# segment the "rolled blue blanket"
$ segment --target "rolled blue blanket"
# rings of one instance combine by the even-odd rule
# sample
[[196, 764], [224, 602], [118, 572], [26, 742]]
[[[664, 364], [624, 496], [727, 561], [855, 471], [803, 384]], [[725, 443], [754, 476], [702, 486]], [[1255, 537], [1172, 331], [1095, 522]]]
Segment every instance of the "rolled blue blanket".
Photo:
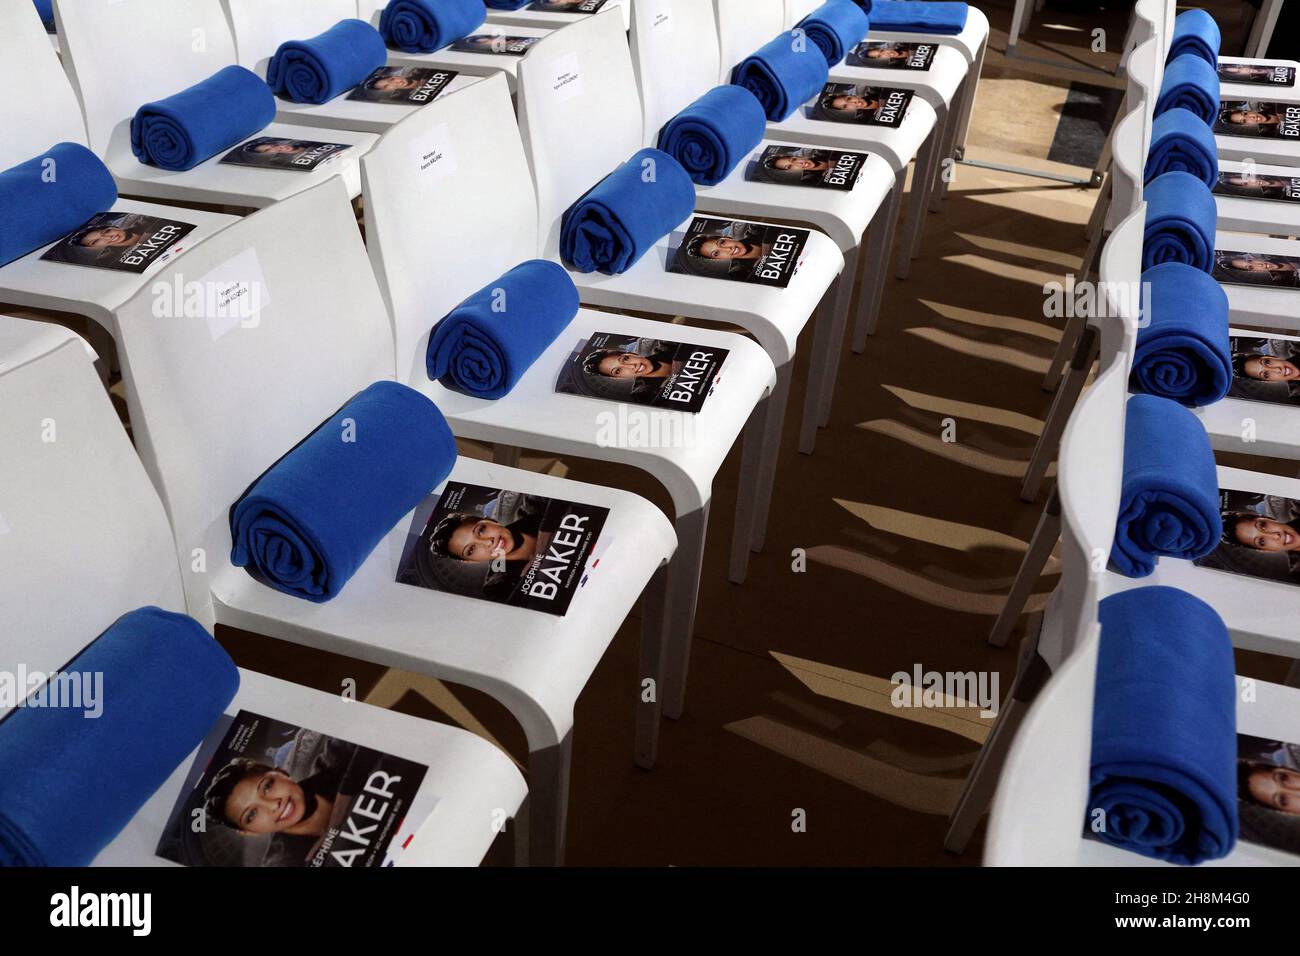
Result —
[[34, 0], [34, 4], [40, 18], [48, 31], [52, 30], [55, 25], [53, 6], [53, 0]]
[[426, 367], [429, 378], [439, 380], [446, 387], [484, 399], [497, 399], [509, 393], [527, 370], [569, 324], [580, 308], [579, 294], [567, 271], [560, 264], [545, 260], [529, 260], [518, 265], [456, 307], [433, 328], [426, 354]]
[[267, 72], [267, 83], [276, 94], [298, 103], [323, 104], [356, 86], [387, 62], [387, 49], [382, 35], [367, 22], [354, 18], [340, 21], [327, 31], [311, 39], [288, 41], [280, 45], [269, 64]]
[[0, 267], [74, 231], [97, 213], [110, 211], [119, 196], [112, 174], [97, 155], [81, 144], [66, 142], [55, 145], [46, 153], [0, 173], [0, 210], [4, 211], [5, 227], [0, 230]]
[[969, 6], [963, 2], [929, 2], [925, 0], [878, 0], [868, 8], [872, 30], [949, 35], [958, 34], [965, 28]]
[[1221, 532], [1217, 475], [1214, 457], [1206, 432], [1197, 415], [1176, 402], [1152, 395], [1138, 394], [1127, 400], [1121, 500], [1111, 558], [1117, 570], [1128, 577], [1144, 577], [1153, 572], [1158, 556], [1192, 559], [1208, 554], [1217, 545]]
[[453, 434], [437, 407], [420, 392], [395, 382], [380, 381], [363, 390], [258, 478], [231, 508], [232, 562], [274, 589], [320, 604], [336, 596], [384, 536], [448, 474], [457, 456]]
[[801, 105], [816, 96], [827, 81], [829, 71], [825, 58], [815, 44], [809, 44], [805, 38], [796, 38], [792, 32], [785, 32], [766, 44], [735, 67], [732, 74], [732, 83], [748, 90], [759, 100], [769, 121], [778, 122], [785, 120]]
[[1142, 326], [1138, 330], [1130, 380], [1136, 389], [1193, 407], [1215, 403], [1226, 395], [1233, 378], [1228, 330], [1228, 299], [1219, 283], [1203, 270], [1178, 262], [1167, 262], [1147, 269], [1140, 278], [1147, 292]]
[[239, 66], [228, 66], [207, 79], [170, 97], [140, 106], [131, 123], [132, 151], [141, 162], [173, 171], [189, 170], [261, 130], [273, 120], [276, 112], [275, 98], [269, 87], [254, 72]]
[[1168, 172], [1152, 180], [1144, 189], [1144, 198], [1147, 203], [1142, 261], [1143, 269], [1165, 262], [1182, 262], [1207, 272], [1213, 267], [1217, 217], [1216, 203], [1210, 188], [1192, 174], [1185, 172]]
[[865, 38], [868, 32], [869, 22], [866, 13], [851, 0], [829, 0], [805, 18], [798, 25], [820, 50], [825, 57], [829, 66], [834, 66], [843, 60], [848, 50]]
[[1203, 9], [1190, 9], [1178, 15], [1175, 19], [1175, 26], [1167, 58], [1167, 62], [1186, 53], [1194, 53], [1217, 69], [1217, 60], [1221, 45], [1220, 31], [1214, 18]]
[[1207, 123], [1213, 122], [1219, 110], [1220, 81], [1216, 69], [1200, 57], [1192, 53], [1188, 53], [1171, 60], [1165, 71], [1159, 95], [1153, 113], [1156, 117], [1172, 108], [1185, 108]]
[[1173, 171], [1188, 172], [1200, 179], [1207, 187], [1214, 187], [1218, 176], [1218, 161], [1217, 148], [1211, 127], [1196, 115], [1185, 109], [1174, 107], [1154, 119], [1152, 127], [1152, 138], [1143, 179], [1148, 183], [1162, 174]]
[[0, 724], [0, 866], [86, 866], [124, 827], [202, 740], [233, 698], [240, 682], [237, 668], [219, 644], [192, 618], [150, 606], [124, 614], [63, 669], [57, 680], [45, 685], [45, 698], [32, 697]]
[[467, 35], [485, 21], [486, 9], [482, 0], [391, 0], [382, 12], [379, 29], [388, 44], [406, 53], [429, 53], [440, 49]]
[[766, 126], [766, 117], [762, 107], [750, 91], [734, 84], [713, 88], [679, 113], [664, 126], [659, 135], [658, 147], [678, 161], [697, 185], [713, 186], [726, 178], [745, 157], [761, 142]]
[[561, 218], [560, 256], [568, 266], [584, 273], [597, 271], [607, 275], [621, 274], [633, 266], [657, 241], [690, 216], [695, 205], [695, 188], [687, 172], [673, 157], [657, 149], [645, 148], [635, 154], [571, 206]]
[[493, 9], [508, 10], [518, 10], [533, 0], [486, 0], [486, 6]]
[[1103, 600], [1099, 607], [1101, 630], [1094, 699], [1088, 828], [1108, 844], [1171, 863], [1191, 865], [1226, 856], [1234, 847], [1238, 832], [1237, 791], [1236, 687], [1232, 644], [1224, 623], [1210, 606], [1190, 594], [1171, 587], [1145, 587], [1120, 592]]

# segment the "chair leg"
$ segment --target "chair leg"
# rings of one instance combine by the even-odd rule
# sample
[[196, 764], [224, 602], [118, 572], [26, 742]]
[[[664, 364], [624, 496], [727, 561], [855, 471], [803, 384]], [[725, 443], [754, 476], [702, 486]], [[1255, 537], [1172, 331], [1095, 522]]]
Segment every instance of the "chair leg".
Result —
[[763, 443], [763, 456], [760, 468], [760, 479], [756, 491], [753, 532], [751, 537], [750, 551], [761, 552], [764, 542], [778, 461], [785, 414], [790, 388], [793, 358], [777, 368], [777, 382], [770, 397]]
[[929, 204], [930, 186], [933, 180], [933, 167], [937, 156], [939, 127], [935, 126], [915, 159], [914, 164], [908, 218], [902, 241], [897, 252], [896, 278], [906, 279], [910, 272], [910, 261], [919, 245]]
[[521, 457], [521, 448], [500, 444], [492, 444], [493, 463], [507, 467], [518, 468]]
[[679, 545], [668, 566], [663, 625], [665, 634], [662, 674], [660, 686], [663, 715], [671, 719], [678, 719], [683, 711], [694, 621], [698, 602], [698, 590], [704, 552], [710, 505], [706, 502], [701, 509], [678, 516], [675, 526]]
[[[657, 570], [643, 591], [641, 609], [640, 654], [637, 694], [635, 764], [644, 769], [651, 769], [656, 761], [664, 693], [664, 676], [669, 642], [674, 638], [666, 623], [668, 564], [664, 564]], [[648, 679], [652, 682], [648, 700], [643, 681]], [[690, 635], [686, 634], [685, 641], [689, 644]], [[689, 645], [684, 653], [689, 655]]]
[[[1104, 231], [1106, 218], [1113, 198], [1113, 181], [1108, 179], [1106, 185], [1099, 194], [1085, 229], [1085, 237], [1092, 238]], [[1098, 167], [1107, 174], [1111, 170], [1113, 161], [1109, 159], [1104, 167]]]
[[953, 154], [957, 159], [965, 158], [967, 136], [971, 123], [975, 101], [987, 50], [988, 42], [987, 37], [981, 45], [975, 61], [971, 66], [965, 79], [959, 115], [959, 126]]
[[740, 476], [728, 577], [732, 583], [743, 584], [747, 576], [750, 548], [754, 535], [758, 488], [761, 483], [761, 470], [770, 399], [770, 395], [764, 397], [754, 409], [744, 430]]
[[1060, 386], [1062, 375], [1079, 341], [1086, 323], [1086, 315], [1076, 314], [1068, 319], [1061, 338], [1050, 362], [1042, 384], [1042, 390], [1052, 393]]
[[848, 252], [841, 278], [842, 286], [840, 290], [842, 294], [837, 299], [831, 333], [829, 367], [832, 375], [822, 385], [819, 394], [816, 422], [819, 428], [825, 428], [829, 423], [838, 371], [843, 354], [845, 336], [854, 301], [853, 292], [859, 269], [861, 243]]
[[838, 365], [839, 351], [834, 345], [837, 327], [842, 338], [844, 325], [841, 321], [841, 313], [848, 305], [844, 291], [852, 286], [852, 277], [847, 260], [844, 269], [835, 281], [833, 293], [829, 292], [817, 310], [813, 320], [813, 341], [808, 379], [805, 391], [798, 450], [803, 454], [810, 454], [814, 451], [819, 420], [827, 387], [833, 392]]
[[572, 729], [559, 743], [530, 753], [528, 765], [529, 807], [527, 827], [531, 863], [535, 866], [562, 866], [564, 861], [572, 750]]
[[858, 300], [858, 309], [851, 347], [852, 352], [859, 354], [865, 351], [867, 338], [874, 333], [878, 325], [880, 303], [882, 299], [890, 252], [896, 230], [906, 172], [900, 170], [886, 206], [878, 211], [870, 226], [863, 281]]
[[1016, 0], [1012, 16], [1010, 31], [1005, 52], [1008, 57], [1016, 55], [1015, 49], [1022, 33], [1029, 20], [1030, 13], [1029, 0]]
[[1029, 707], [1050, 674], [1050, 670], [1038, 652], [1038, 629], [1024, 641], [1018, 669], [1012, 686], [965, 782], [963, 790], [949, 819], [950, 824], [944, 842], [945, 849], [953, 853], [963, 852], [980, 819], [988, 808], [1009, 749]]
[[989, 635], [988, 643], [999, 648], [1006, 646], [1009, 636], [1024, 609], [1030, 595], [1060, 537], [1061, 529], [1061, 513], [1058, 492], [1054, 489], [1040, 518], [1009, 593]]
[[1050, 461], [1055, 457], [1064, 428], [1082, 390], [1088, 371], [1096, 357], [1098, 346], [1097, 330], [1091, 326], [1085, 326], [1065, 377], [1055, 396], [1027, 469], [1020, 491], [1020, 499], [1027, 502], [1035, 500]]
[[954, 104], [945, 110], [945, 117], [942, 143], [937, 163], [930, 208], [931, 212], [939, 212], [942, 201], [946, 199], [951, 177], [947, 173], [943, 163], [950, 160], [955, 164], [955, 139], [957, 134], [958, 120], [955, 107], [956, 100], [954, 97]]
[[523, 868], [530, 866], [529, 825], [529, 801], [526, 795], [510, 825], [513, 837], [514, 867]]

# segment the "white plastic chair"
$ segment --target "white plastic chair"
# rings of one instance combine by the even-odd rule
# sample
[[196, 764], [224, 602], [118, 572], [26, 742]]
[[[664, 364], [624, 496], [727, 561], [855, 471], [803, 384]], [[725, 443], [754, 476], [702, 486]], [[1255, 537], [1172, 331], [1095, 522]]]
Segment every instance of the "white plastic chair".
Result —
[[[916, 159], [907, 225], [899, 250], [896, 273], [899, 278], [907, 278], [911, 260], [916, 255], [938, 168], [941, 143], [940, 118], [933, 107], [921, 96], [912, 99], [900, 124], [895, 128], [860, 126], [810, 118], [804, 114], [805, 103], [784, 121], [767, 123], [767, 131], [774, 139], [791, 141], [806, 145], [866, 151], [879, 155], [888, 162], [896, 176], [898, 196], [904, 191], [909, 163]], [[727, 76], [746, 57], [782, 31], [768, 34], [756, 45], [745, 47], [755, 32], [753, 22], [762, 18], [765, 23], [774, 17], [783, 24], [785, 17], [784, 0], [748, 0], [743, 4], [730, 0], [716, 0], [716, 12], [723, 71]], [[770, 11], [763, 17], [764, 6]], [[907, 86], [902, 82], [890, 85]]]
[[[665, 633], [669, 656], [661, 695], [669, 718], [681, 713], [713, 478], [743, 428], [750, 459], [761, 449], [767, 396], [775, 384], [775, 368], [764, 350], [747, 337], [583, 309], [505, 398], [489, 401], [458, 393], [428, 379], [425, 358], [431, 327], [452, 308], [520, 262], [537, 256], [536, 199], [504, 78], [500, 74], [428, 107], [427, 113], [392, 128], [362, 161], [368, 248], [393, 323], [399, 379], [431, 396], [458, 435], [512, 448], [524, 447], [633, 465], [654, 475], [672, 495], [679, 548], [669, 569]], [[611, 444], [604, 432], [620, 406], [598, 399], [555, 393], [556, 375], [578, 343], [597, 331], [688, 343], [729, 350], [716, 392], [698, 414], [653, 411], [662, 423], [690, 429], [686, 439], [651, 448]], [[748, 548], [758, 474], [742, 467], [736, 531], [737, 547]], [[439, 172], [424, 170], [411, 157], [442, 151]]]
[[343, 143], [353, 147], [312, 171], [256, 169], [220, 163], [220, 154], [186, 172], [173, 172], [139, 162], [130, 150], [130, 123], [139, 106], [176, 93], [237, 62], [234, 43], [220, 0], [169, 0], [164, 5], [148, 0], [117, 0], [111, 4], [56, 0], [55, 11], [67, 68], [82, 107], [92, 149], [104, 159], [124, 193], [169, 201], [259, 208], [313, 186], [335, 175], [342, 177], [353, 197], [359, 193], [359, 157], [377, 138], [373, 134], [271, 122], [258, 135]]
[[[8, 97], [0, 105], [0, 125], [6, 132], [0, 139], [0, 171], [36, 157], [61, 141], [87, 145], [85, 128], [78, 102], [56, 54], [43, 38], [47, 35], [33, 4], [23, 2], [0, 6], [0, 85], [24, 93]], [[112, 343], [112, 310], [150, 280], [154, 267], [141, 274], [41, 261], [48, 245], [0, 268], [0, 300], [15, 306], [82, 315], [92, 319], [91, 343], [98, 355], [111, 363], [115, 349]], [[108, 212], [135, 213], [182, 220], [196, 225], [183, 244], [187, 249], [235, 220], [231, 216], [197, 210], [181, 210], [120, 198]]]
[[[0, 582], [8, 625], [0, 637], [0, 665], [11, 674], [20, 666], [49, 673], [60, 669], [124, 612], [147, 605], [185, 611], [180, 572], [165, 512], [84, 352], [81, 341], [62, 328], [0, 316], [0, 429], [7, 454], [0, 461], [0, 484], [6, 491], [0, 549]], [[399, 860], [401, 865], [478, 865], [496, 834], [494, 815], [515, 816], [526, 794], [524, 782], [510, 758], [488, 742], [464, 730], [403, 715], [241, 669], [241, 687], [225, 713], [248, 710], [416, 761], [429, 767], [416, 802], [438, 801]], [[95, 860], [96, 865], [129, 866], [172, 865], [153, 854], [195, 756], [189, 755], [119, 835]], [[43, 422], [55, 422], [57, 441], [42, 441]], [[77, 540], [77, 560], [68, 560], [67, 541]]]
[[[270, 61], [281, 44], [287, 41], [308, 39], [326, 31], [342, 20], [356, 18], [356, 0], [222, 0], [234, 36], [239, 64], [266, 78]], [[381, 133], [398, 121], [421, 109], [423, 105], [353, 101], [344, 94], [322, 105], [302, 104], [277, 96], [277, 119], [285, 124], [376, 133]], [[456, 76], [439, 95], [444, 95], [473, 82], [470, 76]]]
[[[583, 18], [586, 14], [573, 14], [533, 10], [529, 4], [516, 11], [499, 10], [489, 7], [487, 11], [487, 25], [497, 24], [510, 27], [510, 32], [515, 35], [530, 35], [515, 33], [520, 28], [536, 28], [542, 31], [558, 29]], [[358, 0], [359, 15], [364, 19], [376, 18], [387, 5], [387, 0]], [[633, 0], [607, 0], [600, 12], [617, 9], [623, 18], [625, 31], [630, 18], [629, 10]]]
[[[814, 361], [817, 401], [806, 401], [799, 443], [800, 452], [813, 452], [817, 428], [828, 424], [846, 327], [852, 306], [853, 288], [861, 257], [865, 278], [854, 328], [875, 329], [893, 231], [897, 199], [891, 194], [897, 183], [892, 169], [882, 157], [869, 153], [857, 183], [851, 191], [801, 188], [747, 180], [745, 167], [771, 145], [798, 145], [766, 139], [723, 181], [712, 186], [696, 186], [698, 210], [766, 219], [812, 223], [835, 241], [847, 261], [828, 322], [819, 322], [815, 330]], [[709, 5], [693, 0], [637, 0], [628, 42], [645, 117], [643, 145], [656, 145], [664, 124], [717, 85], [718, 48], [715, 18]], [[864, 257], [859, 247], [870, 224], [871, 237]]]
[[[638, 597], [653, 578], [643, 613], [642, 675], [658, 683], [663, 658], [658, 610], [666, 563], [676, 547], [671, 525], [658, 509], [633, 494], [468, 459], [457, 460], [450, 479], [609, 508], [600, 561], [563, 618], [398, 583], [394, 580], [411, 518], [399, 521], [337, 596], [321, 605], [281, 594], [230, 564], [229, 507], [265, 469], [366, 385], [394, 375], [392, 332], [341, 182], [330, 180], [231, 226], [159, 275], [160, 286], [197, 282], [205, 290], [245, 281], [253, 307], [232, 325], [204, 304], [205, 317], [158, 319], [156, 297], [142, 292], [118, 310], [124, 381], [137, 447], [167, 507], [183, 569], [188, 608], [197, 618], [471, 686], [499, 700], [521, 723], [529, 744], [530, 844], [534, 863], [562, 860], [574, 702]], [[640, 693], [628, 703], [638, 713], [637, 761], [646, 766], [654, 761], [660, 698], [641, 704]], [[299, 237], [317, 237], [311, 257], [302, 256]]]
[[[631, 63], [618, 17], [601, 13], [550, 35], [520, 65], [518, 99], [520, 128], [538, 196], [540, 246], [543, 257], [559, 261], [559, 227], [566, 208], [641, 147], [644, 132]], [[797, 338], [818, 306], [831, 307], [835, 297], [825, 295], [843, 268], [845, 260], [832, 240], [814, 229], [805, 247], [801, 266], [784, 289], [666, 272], [672, 237], [661, 239], [634, 267], [619, 276], [571, 273], [584, 301], [592, 305], [677, 315], [738, 325], [754, 335], [777, 366], [777, 384], [770, 397], [755, 506], [753, 551], [761, 550]], [[731, 580], [744, 580], [749, 552], [739, 547], [732, 553]], [[601, 135], [585, 140], [579, 150], [574, 148], [575, 130], [598, 129]], [[557, 76], [574, 72], [581, 78], [556, 89]]]

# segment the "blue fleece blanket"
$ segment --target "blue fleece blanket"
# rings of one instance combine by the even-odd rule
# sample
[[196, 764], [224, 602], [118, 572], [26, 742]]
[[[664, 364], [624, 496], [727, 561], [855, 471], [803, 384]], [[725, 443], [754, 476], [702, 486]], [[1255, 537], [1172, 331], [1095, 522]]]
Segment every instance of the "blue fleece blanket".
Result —
[[1166, 69], [1153, 115], [1158, 116], [1172, 108], [1183, 108], [1199, 117], [1206, 123], [1213, 123], [1219, 110], [1220, 81], [1215, 67], [1193, 53], [1186, 53], [1171, 61]]
[[1203, 425], [1193, 412], [1172, 400], [1140, 393], [1127, 400], [1121, 500], [1111, 558], [1116, 570], [1129, 577], [1144, 577], [1153, 572], [1158, 556], [1192, 559], [1206, 555], [1217, 545], [1221, 532], [1217, 475], [1213, 453]]
[[[27, 699], [30, 705], [13, 710], [0, 725], [0, 866], [86, 866], [109, 844], [206, 735], [237, 692], [240, 674], [226, 652], [192, 618], [147, 606], [122, 616], [62, 669], [60, 680]], [[66, 706], [72, 688], [81, 690], [77, 706]]]
[[1101, 631], [1094, 700], [1088, 822], [1105, 822], [1096, 835], [1109, 844], [1171, 863], [1191, 865], [1226, 856], [1234, 847], [1238, 832], [1236, 768], [1236, 688], [1232, 645], [1226, 627], [1215, 611], [1197, 597], [1171, 587], [1146, 587], [1121, 592], [1105, 599], [1099, 606]]
[[52, 31], [55, 25], [53, 6], [53, 0], [34, 0], [34, 4], [39, 16], [48, 31]]
[[132, 151], [140, 162], [175, 171], [189, 170], [256, 133], [272, 121], [276, 112], [276, 100], [269, 87], [254, 72], [239, 66], [228, 66], [207, 79], [170, 97], [140, 106], [131, 123]]
[[379, 28], [388, 45], [407, 53], [429, 53], [440, 49], [467, 35], [485, 21], [486, 9], [482, 0], [391, 0], [382, 12]]
[[276, 94], [298, 103], [323, 104], [356, 86], [387, 62], [387, 50], [382, 35], [370, 24], [355, 18], [341, 21], [325, 32], [311, 39], [287, 41], [280, 46], [270, 61], [267, 72], [267, 83]]
[[1145, 188], [1143, 197], [1147, 203], [1142, 261], [1144, 270], [1163, 262], [1182, 262], [1209, 272], [1213, 266], [1217, 218], [1217, 208], [1211, 189], [1200, 180], [1188, 172], [1168, 172], [1152, 180]]
[[689, 175], [673, 157], [658, 149], [648, 148], [639, 151], [566, 210], [561, 219], [560, 256], [568, 266], [582, 273], [599, 272], [608, 275], [621, 274], [633, 266], [657, 241], [690, 216], [694, 208], [695, 190]]
[[433, 328], [426, 354], [426, 367], [429, 378], [438, 380], [448, 388], [485, 399], [497, 399], [509, 393], [527, 370], [569, 324], [579, 309], [579, 293], [564, 267], [548, 260], [529, 260], [518, 265], [456, 307]]
[[762, 107], [751, 92], [734, 84], [713, 88], [679, 113], [664, 126], [659, 135], [658, 147], [678, 161], [697, 185], [713, 186], [725, 179], [735, 168], [762, 140], [766, 125], [766, 117]]
[[1200, 179], [1207, 187], [1213, 187], [1218, 177], [1218, 159], [1217, 148], [1211, 127], [1199, 117], [1185, 109], [1174, 107], [1154, 119], [1152, 127], [1152, 139], [1143, 178], [1148, 183], [1158, 176], [1171, 171], [1188, 172]]
[[1178, 262], [1167, 262], [1145, 270], [1141, 278], [1146, 293], [1142, 323], [1138, 331], [1130, 381], [1136, 389], [1193, 407], [1215, 403], [1226, 395], [1232, 380], [1227, 297], [1219, 283], [1203, 270]]
[[825, 58], [815, 44], [808, 43], [806, 37], [797, 39], [792, 32], [785, 32], [766, 44], [735, 67], [732, 74], [732, 83], [747, 89], [759, 100], [769, 121], [778, 122], [785, 120], [801, 105], [816, 96], [826, 83], [829, 71]]
[[1210, 14], [1201, 9], [1192, 9], [1179, 14], [1175, 19], [1175, 26], [1166, 60], [1171, 60], [1186, 53], [1193, 53], [1217, 68], [1217, 62], [1221, 44], [1221, 34], [1216, 22]]
[[320, 604], [336, 596], [386, 534], [448, 474], [457, 456], [454, 438], [440, 411], [426, 396], [404, 385], [382, 380], [362, 391], [263, 474], [231, 508], [232, 562], [272, 588]]
[[968, 14], [968, 5], [963, 2], [928, 2], [924, 0], [879, 0], [868, 8], [872, 30], [952, 35], [960, 33], [965, 27]]
[[797, 24], [825, 56], [828, 66], [834, 66], [842, 61], [848, 50], [865, 38], [868, 32], [869, 22], [866, 13], [851, 0], [829, 0]]
[[109, 211], [118, 198], [115, 182], [106, 166], [92, 151], [77, 143], [59, 143], [43, 154], [0, 173], [0, 206], [6, 226], [0, 230], [0, 267], [71, 233], [97, 213]]
[[508, 10], [518, 10], [533, 0], [486, 0], [486, 6], [493, 9]]

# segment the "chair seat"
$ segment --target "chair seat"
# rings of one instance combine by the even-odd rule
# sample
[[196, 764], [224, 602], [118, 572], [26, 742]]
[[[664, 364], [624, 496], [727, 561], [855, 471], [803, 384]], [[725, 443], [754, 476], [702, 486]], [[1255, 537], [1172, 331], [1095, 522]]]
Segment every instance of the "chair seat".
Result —
[[962, 31], [954, 35], [916, 33], [900, 31], [890, 31], [871, 29], [868, 35], [868, 40], [937, 43], [943, 46], [951, 46], [961, 52], [969, 64], [974, 64], [989, 35], [989, 23], [982, 11], [975, 6], [969, 4], [966, 24]]
[[[1217, 224], [1218, 230], [1279, 235], [1300, 235], [1300, 202], [1247, 198], [1215, 193], [1218, 216]], [[1239, 173], [1248, 170], [1259, 175], [1269, 175], [1300, 179], [1300, 171], [1293, 166], [1255, 165], [1248, 167], [1243, 162], [1221, 161], [1219, 166], [1222, 173]]]
[[875, 153], [887, 160], [896, 172], [906, 168], [934, 129], [937, 117], [934, 108], [919, 96], [913, 98], [898, 128], [860, 125], [808, 118], [805, 114], [806, 103], [786, 120], [767, 124], [767, 132], [772, 138], [793, 140], [803, 144], [862, 150]]
[[803, 144], [765, 139], [725, 180], [713, 186], [697, 187], [697, 209], [724, 214], [809, 222], [826, 232], [844, 253], [856, 247], [879, 207], [886, 201], [896, 181], [894, 171], [886, 160], [875, 154], [869, 154], [856, 187], [849, 191], [784, 185], [745, 179], [745, 167], [770, 145], [799, 146]]
[[[488, 9], [487, 16], [487, 24], [515, 25], [555, 30], [589, 15], [535, 11], [526, 6], [516, 11]], [[630, 29], [631, 22], [630, 13], [631, 0], [607, 0], [599, 12], [618, 9], [622, 17], [624, 31]]]
[[[1242, 694], [1238, 694], [1237, 725], [1239, 733], [1271, 740], [1291, 741], [1300, 722], [1300, 689], [1251, 679], [1255, 699], [1251, 702], [1242, 701]], [[1161, 867], [1174, 865], [1114, 847], [1096, 840], [1086, 839], [1080, 841], [1078, 865], [1104, 867]], [[1207, 867], [1280, 866], [1297, 866], [1297, 857], [1266, 846], [1240, 841], [1226, 858], [1201, 864]]]
[[[1260, 325], [1267, 327], [1293, 331], [1300, 330], [1300, 288], [1253, 286], [1224, 283], [1222, 287], [1228, 296], [1230, 321], [1235, 324]], [[1215, 249], [1296, 257], [1300, 257], [1300, 241], [1220, 231], [1216, 236]]]
[[1220, 65], [1266, 63], [1290, 68], [1295, 71], [1295, 78], [1290, 86], [1220, 81], [1220, 100], [1238, 99], [1289, 102], [1300, 101], [1300, 61], [1270, 58], [1262, 59], [1224, 56], [1220, 55], [1219, 60]]
[[[499, 72], [505, 74], [510, 92], [515, 93], [519, 62], [526, 57], [506, 54], [476, 53], [467, 53], [446, 48], [429, 54], [413, 54], [389, 49], [388, 61], [391, 66], [417, 66], [455, 70], [464, 74], [476, 76], [487, 76]], [[544, 37], [553, 30], [546, 28], [497, 23], [490, 20], [474, 32], [525, 37]]]
[[130, 119], [123, 121], [115, 128], [104, 160], [113, 173], [123, 194], [183, 203], [192, 202], [261, 208], [305, 190], [336, 175], [342, 176], [352, 199], [360, 194], [359, 158], [378, 140], [374, 134], [335, 129], [328, 130], [273, 122], [255, 135], [345, 143], [354, 147], [310, 172], [254, 168], [221, 164], [220, 159], [228, 150], [185, 172], [173, 172], [139, 162], [130, 150]]
[[[525, 782], [510, 757], [485, 740], [465, 730], [412, 717], [241, 669], [240, 690], [224, 713], [234, 716], [242, 709], [420, 763], [429, 767], [396, 841], [415, 826], [414, 838], [396, 860], [399, 866], [479, 866], [497, 833], [501, 812], [513, 817], [527, 793]], [[198, 749], [181, 763], [125, 828], [93, 861], [95, 866], [179, 866], [154, 852]]]
[[[842, 62], [830, 68], [830, 81], [901, 87], [915, 90], [918, 96], [935, 108], [950, 106], [970, 67], [966, 58], [952, 45], [941, 45], [936, 51], [929, 70], [922, 71], [856, 66]], [[877, 40], [874, 35], [869, 40]]]
[[[481, 400], [446, 388], [426, 378], [422, 351], [417, 360], [420, 367], [409, 370], [408, 382], [429, 394], [461, 437], [629, 464], [652, 473], [671, 492], [678, 514], [696, 510], [709, 500], [713, 479], [757, 403], [776, 383], [772, 361], [756, 343], [740, 335], [582, 309], [559, 337], [528, 370], [508, 396], [498, 401]], [[578, 345], [597, 332], [611, 332], [646, 338], [668, 339], [730, 350], [712, 395], [698, 414], [654, 410], [656, 417], [689, 419], [689, 442], [674, 441], [662, 447], [635, 448], [601, 441], [610, 416], [620, 415], [620, 409], [650, 408], [555, 392], [558, 372]], [[674, 428], [667, 437], [683, 434]]]
[[[277, 97], [277, 120], [283, 124], [332, 130], [348, 130], [380, 135], [393, 125], [427, 105], [381, 103], [349, 100], [345, 94], [322, 105], [301, 104]], [[459, 90], [477, 81], [479, 76], [457, 76], [437, 95], [441, 96]]]
[[[156, 261], [142, 274], [45, 261], [40, 258], [50, 247], [48, 245], [0, 268], [0, 294], [7, 302], [25, 307], [88, 315], [111, 332], [113, 310], [137, 292], [159, 268]], [[155, 216], [194, 224], [196, 228], [180, 244], [181, 249], [188, 249], [235, 221], [236, 217], [199, 210], [120, 199], [107, 211]]]
[[[611, 510], [595, 550], [599, 563], [562, 617], [399, 583], [395, 580], [412, 515], [403, 517], [334, 599], [322, 605], [295, 598], [263, 585], [221, 556], [219, 567], [210, 569], [217, 622], [360, 659], [440, 677], [479, 689], [502, 701], [526, 707], [539, 701], [553, 730], [562, 736], [571, 726], [573, 703], [655, 570], [672, 556], [677, 540], [667, 517], [650, 503], [628, 492], [575, 482], [461, 457], [449, 477], [457, 481], [604, 506]], [[559, 740], [538, 740], [546, 729], [540, 720], [524, 724], [532, 750]]]
[[[1300, 164], [1300, 140], [1249, 136], [1230, 136], [1215, 133], [1215, 140], [1219, 160], [1224, 160], [1295, 167]], [[1281, 99], [1268, 90], [1254, 94], [1254, 99], [1272, 101]]]
[[[671, 235], [661, 239], [631, 269], [621, 275], [569, 272], [585, 303], [597, 306], [631, 309], [669, 315], [684, 314], [694, 318], [736, 324], [753, 334], [779, 367], [794, 355], [798, 335], [843, 267], [844, 258], [832, 240], [820, 232], [812, 231], [804, 251], [803, 263], [785, 289], [714, 278], [667, 272], [666, 267], [676, 241]], [[678, 233], [688, 227], [689, 220], [678, 226]]]

